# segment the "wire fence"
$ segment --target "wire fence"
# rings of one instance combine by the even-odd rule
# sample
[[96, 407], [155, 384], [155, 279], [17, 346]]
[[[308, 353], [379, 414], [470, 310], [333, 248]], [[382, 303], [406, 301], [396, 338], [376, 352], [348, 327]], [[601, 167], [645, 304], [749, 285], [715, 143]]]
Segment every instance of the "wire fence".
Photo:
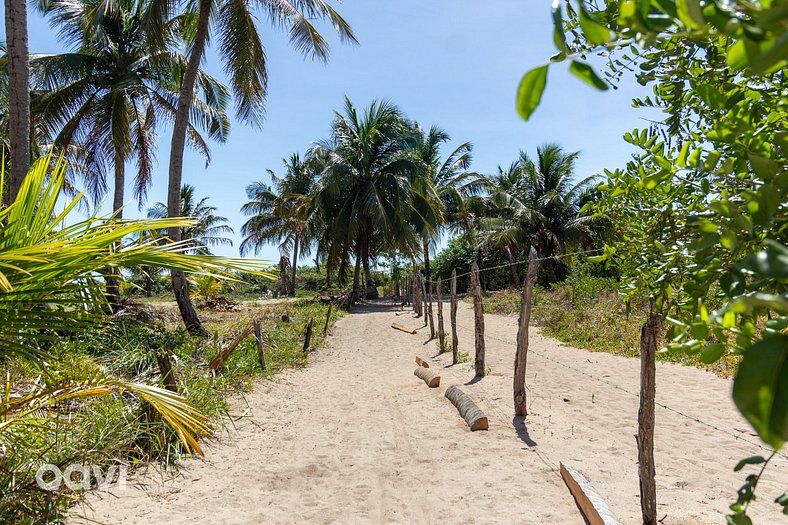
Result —
[[[772, 449], [745, 436], [745, 431], [732, 431], [718, 426], [702, 419], [696, 416], [691, 415], [669, 406], [667, 404], [655, 401], [655, 404], [663, 409], [719, 432], [770, 453], [775, 451], [775, 455], [788, 460], [788, 454], [783, 453]], [[529, 355], [533, 354], [591, 379], [604, 384], [639, 399], [639, 394], [606, 379], [599, 377], [529, 347]], [[516, 346], [516, 342], [507, 340], [487, 333], [483, 336], [508, 345], [512, 345]], [[457, 323], [456, 327], [471, 333], [475, 333], [474, 329], [462, 325]]]

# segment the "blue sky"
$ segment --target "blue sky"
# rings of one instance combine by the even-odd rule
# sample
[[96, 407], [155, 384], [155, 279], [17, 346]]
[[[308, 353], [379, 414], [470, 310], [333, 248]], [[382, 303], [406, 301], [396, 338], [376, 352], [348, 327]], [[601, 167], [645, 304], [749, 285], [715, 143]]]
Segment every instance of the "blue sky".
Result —
[[[238, 211], [245, 198], [244, 187], [253, 180], [266, 179], [265, 168], [280, 172], [282, 159], [295, 151], [304, 152], [314, 141], [327, 136], [334, 109], [340, 109], [345, 94], [359, 107], [376, 98], [388, 98], [424, 127], [436, 124], [449, 131], [455, 145], [468, 140], [474, 144], [474, 171], [492, 174], [498, 165], [508, 165], [522, 149], [533, 152], [538, 144], [555, 141], [568, 150], [581, 151], [576, 176], [583, 177], [625, 164], [632, 148], [621, 139], [624, 132], [636, 127], [644, 127], [643, 115], [630, 107], [629, 99], [646, 93], [630, 78], [617, 90], [599, 93], [568, 74], [566, 63], [551, 67], [543, 103], [528, 123], [521, 120], [514, 110], [514, 97], [519, 80], [526, 70], [545, 61], [553, 52], [549, 2], [528, 0], [348, 0], [335, 6], [352, 25], [360, 42], [358, 46], [343, 45], [331, 34], [332, 52], [328, 64], [305, 60], [290, 47], [285, 34], [259, 19], [269, 64], [269, 88], [266, 120], [261, 130], [235, 123], [227, 144], [212, 144], [212, 162], [207, 169], [197, 154], [187, 153], [184, 181], [195, 185], [200, 196], [208, 196], [221, 215], [227, 216], [236, 232], [233, 248], [216, 248], [215, 253], [236, 256], [244, 217]], [[64, 50], [48, 23], [31, 11], [29, 23], [31, 53]], [[158, 143], [158, 161], [148, 202], [165, 201], [170, 130], [162, 128]], [[205, 67], [210, 72], [223, 78], [220, 61], [211, 51]], [[257, 256], [271, 260], [278, 259], [277, 248], [271, 245]], [[140, 215], [134, 202], [129, 201], [126, 216]], [[323, 25], [323, 33], [329, 35], [333, 29]]]

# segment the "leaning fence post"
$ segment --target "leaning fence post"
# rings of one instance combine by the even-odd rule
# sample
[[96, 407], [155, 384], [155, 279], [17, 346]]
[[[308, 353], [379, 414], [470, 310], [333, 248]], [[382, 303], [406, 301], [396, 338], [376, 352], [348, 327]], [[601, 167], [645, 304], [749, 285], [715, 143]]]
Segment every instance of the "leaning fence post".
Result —
[[486, 373], [485, 360], [484, 320], [483, 313], [483, 305], [481, 288], [479, 280], [479, 270], [478, 265], [474, 262], [471, 272], [471, 281], [474, 303], [475, 333], [475, 372], [477, 377], [484, 377]]
[[333, 302], [329, 302], [329, 306], [323, 331], [323, 335], [326, 335], [328, 329], [331, 316], [333, 307]]
[[428, 285], [427, 288], [428, 293], [427, 298], [427, 309], [430, 332], [430, 340], [434, 339], [435, 335], [435, 330], [433, 310], [433, 282], [430, 277], [427, 280]]
[[263, 371], [267, 371], [267, 365], [265, 359], [264, 348], [264, 344], [262, 334], [262, 330], [261, 323], [259, 319], [254, 319], [254, 333], [257, 345], [258, 355], [258, 359], [260, 363], [261, 367]]
[[437, 281], [437, 295], [436, 299], [437, 305], [438, 331], [440, 351], [443, 352], [445, 345], [444, 320], [443, 315], [442, 292], [441, 288], [442, 286], [442, 280], [440, 276]]
[[306, 326], [305, 331], [305, 339], [303, 349], [303, 353], [308, 353], [311, 341], [312, 333], [313, 329], [314, 319], [312, 318]]
[[529, 253], [526, 282], [522, 292], [521, 300], [516, 353], [514, 365], [513, 392], [514, 407], [516, 416], [527, 416], [525, 379], [526, 375], [527, 355], [529, 344], [529, 327], [533, 298], [533, 289], [537, 278], [538, 260], [536, 251], [532, 246]]
[[450, 293], [451, 297], [450, 302], [450, 321], [452, 332], [452, 360], [453, 364], [458, 364], [458, 348], [457, 325], [456, 315], [457, 313], [457, 296], [456, 292], [457, 278], [456, 268], [452, 272], [450, 286]]
[[657, 525], [654, 449], [655, 405], [655, 360], [657, 335], [659, 328], [659, 315], [650, 310], [648, 319], [641, 328], [640, 351], [641, 366], [640, 391], [640, 402], [638, 414], [638, 432], [637, 436], [640, 494], [642, 518], [643, 525]]

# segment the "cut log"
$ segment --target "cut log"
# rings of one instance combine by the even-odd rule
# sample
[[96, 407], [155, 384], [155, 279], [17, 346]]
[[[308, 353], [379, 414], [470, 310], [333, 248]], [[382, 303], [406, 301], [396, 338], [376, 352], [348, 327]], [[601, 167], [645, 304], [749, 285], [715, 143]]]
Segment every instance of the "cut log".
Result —
[[471, 431], [484, 430], [488, 430], [488, 419], [485, 415], [472, 399], [456, 386], [452, 385], [445, 391], [445, 397], [451, 401], [470, 428]]
[[430, 368], [429, 363], [417, 356], [415, 359], [416, 363], [420, 366], [426, 368]]
[[431, 371], [430, 369], [419, 366], [414, 372], [414, 374], [421, 379], [431, 388], [435, 388], [440, 386], [440, 377]]
[[416, 329], [409, 328], [404, 326], [397, 323], [392, 323], [391, 326], [392, 328], [414, 335], [417, 333]]
[[560, 472], [563, 479], [574, 499], [584, 518], [589, 525], [620, 525], [620, 523], [603, 499], [583, 475], [570, 467], [560, 463]]

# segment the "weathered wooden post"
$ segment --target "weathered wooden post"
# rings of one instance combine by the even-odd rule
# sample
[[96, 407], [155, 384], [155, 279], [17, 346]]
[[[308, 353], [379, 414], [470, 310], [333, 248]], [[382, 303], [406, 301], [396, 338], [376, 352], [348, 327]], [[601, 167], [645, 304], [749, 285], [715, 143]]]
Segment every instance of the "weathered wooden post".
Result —
[[537, 278], [538, 260], [536, 251], [532, 246], [529, 253], [526, 282], [522, 291], [516, 353], [514, 365], [513, 390], [514, 407], [516, 416], [527, 416], [525, 379], [526, 375], [527, 355], [529, 344], [529, 327], [533, 298], [533, 289]]
[[166, 389], [174, 393], [178, 393], [176, 376], [172, 366], [171, 355], [169, 351], [165, 349], [162, 349], [156, 353], [157, 360], [163, 384]]
[[314, 319], [310, 319], [309, 323], [305, 326], [305, 339], [303, 349], [303, 353], [308, 353], [311, 341], [312, 334], [313, 330]]
[[640, 404], [638, 414], [638, 433], [637, 437], [640, 493], [642, 519], [643, 525], [657, 525], [656, 495], [654, 449], [655, 407], [655, 366], [656, 344], [660, 321], [659, 315], [651, 310], [648, 319], [641, 329], [640, 349], [641, 373]]
[[420, 275], [420, 279], [421, 291], [420, 289], [421, 297], [422, 307], [424, 318], [424, 327], [428, 326], [429, 322], [429, 313], [427, 293], [427, 285], [425, 277], [422, 275]]
[[262, 330], [261, 323], [259, 319], [254, 319], [254, 333], [256, 341], [258, 353], [258, 359], [260, 363], [261, 367], [263, 371], [267, 371], [267, 365], [265, 359], [264, 348], [264, 344], [262, 334]]
[[445, 343], [444, 320], [443, 316], [442, 293], [441, 286], [442, 288], [442, 280], [439, 276], [437, 283], [437, 295], [436, 299], [437, 305], [438, 329], [438, 335], [439, 339], [440, 351], [443, 352], [445, 347]]
[[329, 325], [333, 307], [333, 301], [329, 302], [329, 306], [325, 322], [323, 331], [323, 335], [326, 335]]
[[457, 324], [456, 316], [457, 312], [457, 295], [456, 291], [457, 285], [457, 277], [456, 268], [452, 272], [450, 284], [450, 293], [451, 297], [450, 302], [450, 321], [452, 333], [452, 360], [453, 364], [458, 364], [458, 347]]
[[479, 278], [479, 270], [478, 265], [474, 262], [471, 271], [471, 282], [474, 304], [475, 336], [475, 372], [477, 377], [484, 377], [486, 373], [485, 356], [484, 323], [482, 293]]
[[430, 340], [434, 339], [435, 335], [435, 328], [433, 310], [433, 282], [429, 277], [427, 280], [428, 285], [427, 288], [428, 292], [427, 299], [427, 309], [430, 332]]

